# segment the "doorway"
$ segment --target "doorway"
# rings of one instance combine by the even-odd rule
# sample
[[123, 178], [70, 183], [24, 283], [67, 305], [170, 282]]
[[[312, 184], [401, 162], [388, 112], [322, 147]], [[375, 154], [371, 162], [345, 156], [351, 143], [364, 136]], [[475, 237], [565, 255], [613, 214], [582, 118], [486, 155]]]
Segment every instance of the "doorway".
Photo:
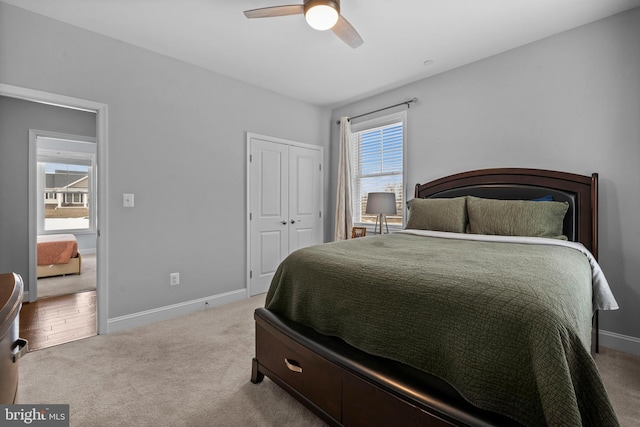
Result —
[[96, 193], [96, 138], [92, 137], [29, 129], [30, 151], [36, 150], [36, 165], [30, 164], [30, 168], [35, 168], [36, 180], [36, 193], [29, 195], [31, 201], [35, 199], [37, 240], [37, 275], [34, 288], [30, 288], [30, 301], [45, 298], [96, 290], [97, 272], [96, 243], [96, 213], [98, 209]]
[[[97, 266], [96, 271], [96, 306], [97, 334], [107, 333], [108, 307], [107, 295], [108, 277], [108, 201], [107, 192], [108, 158], [108, 140], [107, 136], [108, 122], [108, 109], [107, 104], [10, 85], [0, 84], [0, 96], [14, 98], [39, 104], [52, 105], [67, 109], [83, 111], [95, 114], [96, 150], [96, 189], [97, 205], [95, 234], [96, 238], [95, 253]], [[35, 226], [36, 218], [35, 200], [29, 200], [28, 219], [28, 272], [25, 277], [28, 289], [37, 287], [37, 272], [36, 251], [37, 231]], [[35, 168], [29, 174], [29, 194], [35, 194], [36, 177]], [[30, 164], [36, 164], [36, 150], [31, 150], [28, 155]]]

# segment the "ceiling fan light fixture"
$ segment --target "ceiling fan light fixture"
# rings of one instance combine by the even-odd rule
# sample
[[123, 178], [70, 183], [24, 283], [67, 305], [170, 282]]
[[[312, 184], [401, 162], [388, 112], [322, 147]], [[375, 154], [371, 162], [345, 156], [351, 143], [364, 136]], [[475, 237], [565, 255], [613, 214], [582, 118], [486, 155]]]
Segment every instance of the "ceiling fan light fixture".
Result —
[[310, 1], [305, 4], [305, 18], [308, 24], [314, 29], [322, 31], [330, 29], [337, 23], [339, 16], [339, 7], [336, 2], [329, 0], [319, 1]]

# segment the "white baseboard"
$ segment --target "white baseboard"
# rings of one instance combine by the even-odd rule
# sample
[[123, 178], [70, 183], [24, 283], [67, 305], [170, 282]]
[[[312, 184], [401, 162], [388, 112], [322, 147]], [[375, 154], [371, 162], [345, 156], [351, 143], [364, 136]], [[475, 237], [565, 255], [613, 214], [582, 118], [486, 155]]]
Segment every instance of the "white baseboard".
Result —
[[599, 332], [599, 346], [605, 347], [631, 354], [640, 355], [640, 338], [629, 336], [607, 331], [601, 330]]
[[189, 314], [204, 309], [218, 306], [246, 299], [247, 297], [247, 288], [224, 293], [163, 307], [109, 319], [107, 322], [107, 333], [120, 331], [140, 326]]

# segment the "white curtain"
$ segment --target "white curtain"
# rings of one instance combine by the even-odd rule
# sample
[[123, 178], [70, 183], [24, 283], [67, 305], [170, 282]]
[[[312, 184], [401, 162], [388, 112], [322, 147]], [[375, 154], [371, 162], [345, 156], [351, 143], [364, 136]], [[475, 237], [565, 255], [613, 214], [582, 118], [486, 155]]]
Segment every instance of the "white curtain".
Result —
[[340, 117], [340, 140], [336, 204], [335, 225], [334, 241], [345, 240], [351, 237], [352, 223], [352, 204], [351, 197], [352, 193], [351, 189], [352, 181], [350, 152], [351, 154], [351, 148], [350, 144], [351, 132], [350, 118], [346, 117]]

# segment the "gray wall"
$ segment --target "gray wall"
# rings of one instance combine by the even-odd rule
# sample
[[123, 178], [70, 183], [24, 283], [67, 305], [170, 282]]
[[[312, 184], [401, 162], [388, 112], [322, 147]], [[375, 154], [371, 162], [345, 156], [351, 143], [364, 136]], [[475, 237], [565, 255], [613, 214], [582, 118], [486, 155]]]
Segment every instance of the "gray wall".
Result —
[[[632, 10], [418, 82], [335, 110], [333, 120], [343, 115], [355, 115], [416, 97], [420, 100], [408, 110], [408, 142], [406, 195], [412, 198], [414, 183], [424, 183], [439, 177], [467, 170], [495, 167], [527, 167], [560, 170], [589, 175], [593, 172], [600, 173], [600, 262], [621, 307], [619, 311], [602, 313], [601, 329], [640, 340], [640, 160], [640, 7]], [[331, 162], [332, 178], [337, 170], [337, 149], [332, 149]], [[332, 148], [338, 147], [338, 128], [334, 125], [332, 132]], [[329, 188], [336, 186], [333, 179]]]
[[[29, 225], [28, 221], [29, 197], [29, 129], [42, 130], [91, 137], [96, 135], [96, 115], [91, 113], [0, 96], [0, 243], [0, 272], [12, 271], [22, 275], [27, 291], [29, 282], [29, 243], [28, 239]], [[90, 248], [95, 250], [95, 232], [78, 236], [80, 249]]]
[[[108, 317], [112, 318], [245, 288], [246, 240], [246, 131], [323, 146], [328, 155], [330, 111], [294, 100], [185, 63], [10, 6], [0, 2], [0, 82], [109, 104], [108, 180], [109, 197], [109, 255]], [[122, 193], [135, 193], [135, 208], [122, 208]], [[170, 272], [180, 272], [181, 286], [169, 287]]]

